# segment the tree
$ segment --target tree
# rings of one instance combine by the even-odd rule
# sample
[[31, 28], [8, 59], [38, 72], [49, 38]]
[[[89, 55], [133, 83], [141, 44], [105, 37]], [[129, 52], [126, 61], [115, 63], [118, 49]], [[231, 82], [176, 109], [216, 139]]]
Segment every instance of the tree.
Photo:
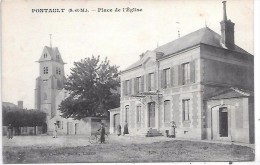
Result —
[[111, 91], [116, 91], [120, 85], [118, 74], [118, 66], [111, 66], [107, 57], [104, 61], [100, 61], [100, 57], [96, 57], [92, 56], [91, 58], [87, 58], [83, 59], [78, 62], [74, 62], [74, 66], [71, 70], [71, 73], [67, 79], [65, 84], [65, 88], [69, 93], [69, 97], [62, 101], [58, 109], [62, 112], [62, 117], [69, 118], [80, 119], [85, 117], [98, 116], [107, 116], [107, 110], [114, 108], [119, 107], [120, 101], [120, 94]]
[[3, 105], [2, 110], [3, 127], [4, 126], [8, 126], [10, 123], [16, 130], [20, 130], [19, 127], [35, 127], [36, 130], [36, 126], [43, 126], [46, 122], [46, 113], [40, 111], [34, 110], [29, 110], [16, 108], [4, 107]]

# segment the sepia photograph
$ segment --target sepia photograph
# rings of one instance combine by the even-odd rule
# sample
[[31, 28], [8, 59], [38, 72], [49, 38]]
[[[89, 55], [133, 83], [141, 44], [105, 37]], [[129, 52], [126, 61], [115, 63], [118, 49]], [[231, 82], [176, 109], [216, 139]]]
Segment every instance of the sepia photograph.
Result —
[[2, 125], [2, 163], [7, 164], [84, 163], [176, 163], [215, 162], [229, 164], [238, 162], [251, 163], [256, 162], [256, 115], [255, 111], [254, 54], [254, 0], [171, 0], [167, 1], [157, 0], [140, 1], [132, 0], [125, 1], [121, 0], [102, 1], [84, 0], [37, 0], [1, 0], [1, 33], [2, 37], [1, 72], [2, 87], [1, 91]]

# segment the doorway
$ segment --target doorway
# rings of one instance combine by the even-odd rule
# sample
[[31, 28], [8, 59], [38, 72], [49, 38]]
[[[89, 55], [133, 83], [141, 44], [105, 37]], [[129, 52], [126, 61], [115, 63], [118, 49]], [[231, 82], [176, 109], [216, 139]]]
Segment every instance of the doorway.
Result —
[[75, 135], [79, 134], [78, 133], [78, 123], [76, 123], [75, 126]]
[[222, 108], [220, 108], [219, 111], [219, 131], [220, 137], [228, 137], [228, 112], [226, 107]]
[[148, 127], [155, 127], [155, 102], [150, 102], [152, 103], [148, 103], [148, 112], [149, 110], [148, 115], [149, 113], [148, 121], [149, 119], [148, 125], [149, 123]]
[[117, 126], [120, 124], [120, 114], [115, 114], [114, 117], [114, 134], [116, 131]]

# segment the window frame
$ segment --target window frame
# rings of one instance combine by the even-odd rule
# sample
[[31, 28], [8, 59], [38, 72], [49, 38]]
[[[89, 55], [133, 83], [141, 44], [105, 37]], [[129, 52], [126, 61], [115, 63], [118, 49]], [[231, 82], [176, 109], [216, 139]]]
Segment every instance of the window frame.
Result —
[[183, 121], [189, 121], [190, 119], [190, 99], [183, 99], [182, 102], [183, 116]]
[[183, 79], [182, 82], [183, 85], [190, 84], [191, 83], [191, 79], [190, 66], [190, 62], [188, 62], [183, 64], [182, 63], [182, 67], [183, 73], [182, 71], [183, 76], [182, 74]]
[[[164, 103], [164, 123], [170, 123], [171, 119], [171, 107], [170, 109], [171, 105], [171, 101], [169, 100], [165, 100]], [[168, 102], [169, 104], [169, 114], [166, 115], [165, 111], [166, 112], [165, 104], [166, 105], [165, 103]], [[166, 116], [169, 116], [169, 118], [166, 122]], [[168, 122], [168, 120], [169, 120], [169, 121]]]

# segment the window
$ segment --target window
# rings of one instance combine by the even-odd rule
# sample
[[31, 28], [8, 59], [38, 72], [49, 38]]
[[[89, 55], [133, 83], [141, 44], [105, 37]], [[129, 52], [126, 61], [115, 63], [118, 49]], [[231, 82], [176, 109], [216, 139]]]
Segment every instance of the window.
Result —
[[137, 93], [141, 93], [142, 91], [142, 86], [141, 77], [137, 77], [136, 80], [136, 86], [137, 90], [136, 88], [137, 92]]
[[125, 106], [125, 122], [128, 122], [129, 114], [128, 115], [129, 111], [129, 105]]
[[137, 123], [140, 123], [141, 121], [141, 106], [139, 106], [141, 105], [137, 106]]
[[56, 67], [56, 74], [58, 74], [58, 67]]
[[150, 73], [148, 76], [148, 82], [149, 80], [148, 85], [148, 91], [152, 91], [155, 90], [155, 86], [154, 79], [155, 81], [154, 74], [155, 73]]
[[130, 93], [130, 80], [127, 80], [126, 83], [126, 87], [125, 85], [126, 89], [126, 95], [129, 95]]
[[44, 67], [43, 70], [43, 72], [44, 74], [48, 74], [48, 67]]
[[170, 100], [166, 100], [165, 102], [164, 100], [164, 122], [166, 123], [170, 123], [171, 114], [170, 111]]
[[166, 88], [170, 87], [170, 68], [165, 69], [163, 70], [164, 74], [163, 73], [164, 77], [164, 87]]
[[58, 68], [59, 72], [59, 76], [61, 73], [61, 72], [60, 68]]
[[45, 52], [44, 57], [45, 58], [47, 58], [47, 54]]
[[189, 120], [189, 104], [190, 100], [188, 99], [184, 100], [183, 101], [183, 118], [184, 122], [185, 120]]
[[187, 84], [190, 83], [190, 63], [187, 63], [183, 64], [183, 84]]
[[58, 60], [60, 56], [58, 55], [56, 55], [56, 57]]

